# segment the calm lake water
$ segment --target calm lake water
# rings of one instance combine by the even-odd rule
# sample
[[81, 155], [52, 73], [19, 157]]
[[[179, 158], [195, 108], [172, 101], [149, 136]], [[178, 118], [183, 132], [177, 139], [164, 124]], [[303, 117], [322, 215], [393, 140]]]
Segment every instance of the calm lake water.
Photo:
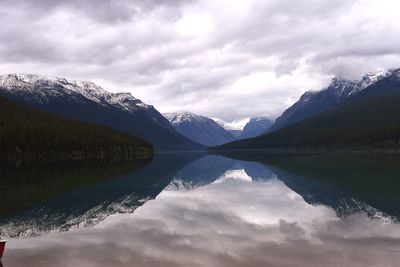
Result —
[[4, 267], [25, 266], [279, 266], [400, 266], [400, 160], [393, 156], [349, 155], [253, 155], [235, 154], [224, 156], [189, 154], [160, 154], [152, 161], [133, 165], [128, 163], [73, 163], [9, 166], [2, 166], [0, 185], [1, 200], [0, 219], [0, 234], [9, 240], [2, 262]]

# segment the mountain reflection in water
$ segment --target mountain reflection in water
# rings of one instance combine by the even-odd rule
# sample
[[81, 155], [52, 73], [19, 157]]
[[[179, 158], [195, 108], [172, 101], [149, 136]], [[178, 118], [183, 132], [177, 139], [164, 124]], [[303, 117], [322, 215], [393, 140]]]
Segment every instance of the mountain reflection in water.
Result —
[[[396, 266], [400, 258], [400, 226], [397, 222], [397, 210], [393, 208], [396, 198], [388, 194], [387, 200], [372, 195], [352, 191], [338, 183], [328, 183], [327, 173], [334, 173], [336, 169], [324, 170], [332, 165], [318, 165], [309, 177], [305, 176], [307, 165], [302, 158], [302, 169], [296, 172], [295, 159], [286, 156], [286, 164], [275, 158], [268, 161], [266, 156], [249, 157], [239, 156], [240, 160], [214, 155], [205, 156], [192, 154], [188, 155], [179, 154], [156, 157], [154, 161], [136, 170], [129, 171], [114, 178], [70, 192], [66, 192], [9, 214], [0, 220], [2, 233], [11, 237], [23, 236], [28, 238], [10, 240], [3, 260], [4, 266], [79, 266], [246, 266]], [[367, 167], [356, 170], [348, 169], [348, 173], [364, 173]], [[375, 179], [389, 179], [387, 173]], [[396, 169], [390, 169], [390, 174], [397, 175]], [[321, 180], [315, 178], [316, 173], [321, 175]], [[356, 164], [350, 164], [355, 168], [361, 168]]]

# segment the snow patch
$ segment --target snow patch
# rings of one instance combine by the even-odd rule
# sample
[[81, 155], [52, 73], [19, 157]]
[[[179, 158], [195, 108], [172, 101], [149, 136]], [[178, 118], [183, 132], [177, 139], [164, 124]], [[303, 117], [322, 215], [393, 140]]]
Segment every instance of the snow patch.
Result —
[[64, 78], [52, 77], [47, 77], [39, 75], [29, 74], [8, 74], [4, 75], [0, 75], [0, 90], [7, 90], [12, 92], [25, 93], [25, 97], [30, 97], [40, 102], [46, 102], [52, 97], [59, 97], [76, 95], [81, 96], [100, 105], [111, 105], [129, 112], [134, 112], [147, 110], [153, 108], [152, 106], [146, 104], [134, 97], [129, 93], [110, 93], [92, 82], [86, 81], [82, 81], [68, 80]]

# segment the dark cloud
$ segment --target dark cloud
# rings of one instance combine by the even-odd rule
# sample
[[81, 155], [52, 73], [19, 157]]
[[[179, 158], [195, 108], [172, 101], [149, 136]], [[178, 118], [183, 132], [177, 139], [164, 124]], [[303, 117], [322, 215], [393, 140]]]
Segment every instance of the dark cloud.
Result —
[[45, 75], [63, 76], [75, 79], [93, 80], [114, 91], [129, 89], [135, 95], [165, 111], [187, 110], [231, 121], [257, 115], [277, 115], [300, 96], [305, 90], [322, 88], [328, 83], [332, 75], [359, 77], [362, 73], [382, 68], [398, 67], [400, 56], [400, 30], [397, 11], [400, 7], [396, 1], [349, 0], [273, 1], [250, 0], [246, 1], [148, 0], [91, 0], [87, 1], [69, 0], [60, 1], [46, 0], [31, 1], [25, 0], [5, 0], [0, 2], [0, 72], [38, 72]]
[[[80, 12], [101, 23], [117, 23], [130, 20], [136, 16], [146, 16], [145, 12], [150, 12], [156, 9], [163, 9], [179, 11], [179, 8], [196, 0], [183, 1], [185, 0], [136, 0], [132, 1], [128, 0], [88, 0], [84, 1], [76, 0], [61, 0], [57, 1], [49, 0], [38, 0], [34, 1], [26, 0], [4, 0], [1, 4], [2, 8], [14, 8], [27, 15], [30, 17], [38, 17], [48, 15], [58, 10], [64, 10], [74, 12]], [[174, 13], [166, 13], [170, 15]]]

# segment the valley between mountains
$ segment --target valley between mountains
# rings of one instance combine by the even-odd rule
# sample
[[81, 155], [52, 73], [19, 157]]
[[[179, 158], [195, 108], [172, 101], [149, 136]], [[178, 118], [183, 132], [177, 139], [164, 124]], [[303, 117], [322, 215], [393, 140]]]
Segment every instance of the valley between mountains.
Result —
[[35, 159], [46, 158], [89, 158], [106, 157], [110, 154], [131, 154], [135, 157], [152, 157], [150, 151], [162, 152], [181, 151], [258, 150], [308, 151], [365, 150], [396, 151], [400, 146], [400, 69], [367, 74], [359, 80], [349, 80], [334, 78], [328, 88], [304, 93], [295, 104], [289, 107], [276, 119], [267, 116], [251, 118], [242, 129], [229, 128], [218, 120], [186, 111], [162, 114], [154, 107], [145, 103], [128, 93], [112, 93], [91, 82], [77, 81], [31, 74], [8, 74], [0, 76], [0, 129], [1, 159], [15, 159], [19, 157]]

